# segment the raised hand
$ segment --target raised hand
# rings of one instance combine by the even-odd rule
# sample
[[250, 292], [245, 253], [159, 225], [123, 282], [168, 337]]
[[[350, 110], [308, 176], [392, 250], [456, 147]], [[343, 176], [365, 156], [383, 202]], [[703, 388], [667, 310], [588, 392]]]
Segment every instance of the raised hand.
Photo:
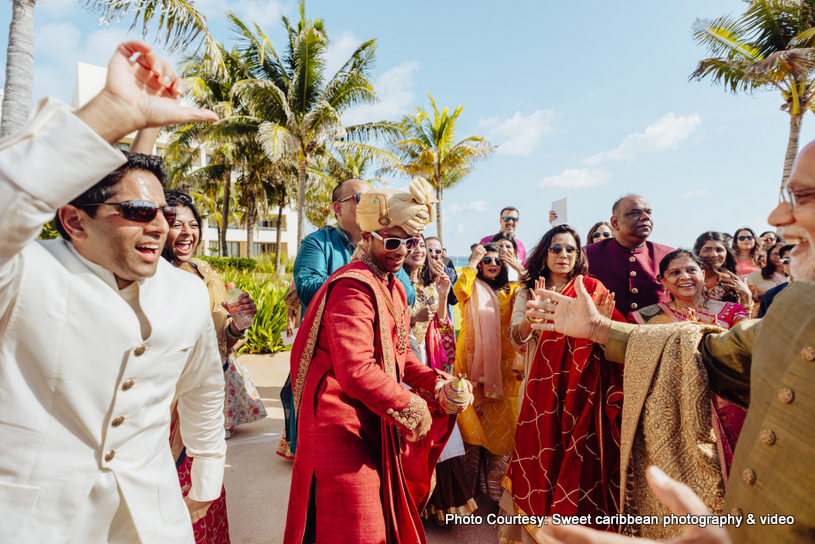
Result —
[[611, 324], [611, 320], [601, 315], [583, 284], [583, 276], [581, 275], [575, 279], [576, 299], [564, 296], [556, 292], [538, 288], [536, 292], [543, 300], [527, 302], [527, 315], [532, 319], [543, 319], [550, 322], [544, 323], [533, 323], [532, 328], [537, 330], [554, 331], [573, 337], [587, 339], [603, 344], [607, 342]]
[[611, 318], [615, 305], [615, 296], [613, 292], [605, 291], [604, 293], [600, 294], [595, 303], [598, 310], [601, 315], [607, 318]]
[[502, 261], [503, 262], [517, 271], [521, 274], [526, 273], [522, 263], [516, 256], [508, 254], [502, 251], [499, 256]]
[[75, 114], [107, 141], [113, 143], [128, 134], [142, 128], [193, 122], [218, 121], [217, 115], [209, 110], [184, 107], [180, 105], [179, 98], [188, 90], [185, 82], [177, 76], [172, 68], [151, 51], [151, 47], [138, 41], [130, 41], [120, 45], [109, 64], [106, 82], [101, 92]]
[[448, 294], [451, 288], [451, 283], [450, 279], [444, 271], [442, 266], [442, 272], [436, 276], [435, 283], [436, 287], [439, 297], [439, 303], [444, 304], [447, 299]]
[[719, 283], [733, 290], [739, 296], [739, 302], [743, 305], [749, 305], [752, 298], [752, 294], [748, 284], [736, 275], [728, 271], [719, 271]]
[[550, 210], [549, 213], [548, 222], [549, 220], [550, 225], [557, 219], [557, 215], [554, 211]]
[[469, 267], [473, 268], [477, 268], [477, 267], [486, 253], [485, 248], [481, 245], [477, 245], [474, 249], [468, 264]]

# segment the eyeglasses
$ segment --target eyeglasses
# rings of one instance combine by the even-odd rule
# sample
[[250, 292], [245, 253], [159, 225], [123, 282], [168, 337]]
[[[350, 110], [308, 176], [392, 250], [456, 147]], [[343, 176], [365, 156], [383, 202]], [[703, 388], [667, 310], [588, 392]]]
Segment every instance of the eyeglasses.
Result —
[[503, 264], [499, 257], [493, 257], [487, 256], [482, 258], [482, 263], [487, 265], [494, 264], [498, 266], [500, 266]]
[[421, 239], [417, 237], [412, 237], [404, 239], [389, 237], [384, 238], [375, 232], [370, 233], [383, 242], [385, 250], [389, 252], [393, 252], [398, 250], [404, 244], [408, 251], [413, 250], [418, 244]]
[[791, 211], [798, 205], [804, 205], [811, 202], [815, 196], [815, 188], [811, 188], [794, 190], [784, 188], [779, 194], [779, 203], [784, 202], [790, 203]]
[[503, 217], [501, 218], [504, 223], [513, 222], [518, 222], [520, 218], [516, 217]]
[[153, 203], [141, 201], [125, 201], [120, 203], [101, 203], [85, 204], [78, 207], [82, 208], [98, 206], [114, 206], [118, 208], [118, 212], [120, 216], [127, 220], [142, 223], [148, 223], [154, 220], [160, 211], [169, 225], [174, 223], [177, 213], [175, 207], [165, 206], [159, 206]]
[[361, 199], [362, 193], [355, 193], [353, 194], [337, 201], [337, 202], [341, 203], [351, 199], [352, 198], [355, 200], [356, 204], [359, 204]]
[[791, 260], [791, 259], [787, 257], [788, 258], [782, 258], [779, 260], [780, 264], [785, 265], [786, 265], [790, 264]]
[[740, 241], [747, 241], [754, 240], [755, 238], [755, 237], [751, 235], [746, 235], [748, 236], [739, 236], [736, 238]]
[[605, 238], [609, 238], [612, 236], [611, 232], [605, 231], [603, 232], [596, 232], [592, 235], [592, 239], [596, 239], [601, 237]]
[[432, 256], [432, 254], [441, 255], [441, 254], [443, 251], [443, 249], [427, 248], [427, 250]]
[[574, 254], [577, 248], [574, 246], [568, 246], [554, 245], [549, 248], [549, 252], [553, 254], [561, 254], [565, 250], [567, 254]]

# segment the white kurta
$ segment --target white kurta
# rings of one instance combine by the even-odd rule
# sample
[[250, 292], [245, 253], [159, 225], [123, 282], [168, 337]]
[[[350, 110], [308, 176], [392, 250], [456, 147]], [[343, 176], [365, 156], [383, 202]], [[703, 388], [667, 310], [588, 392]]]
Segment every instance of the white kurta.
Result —
[[210, 501], [220, 495], [226, 447], [223, 437], [223, 377], [206, 287], [200, 280], [161, 261], [155, 276], [139, 282], [137, 296], [149, 336], [143, 339], [139, 315], [121, 295], [112, 273], [80, 256], [69, 241], [35, 241], [43, 223], [51, 219], [56, 211], [124, 162], [123, 156], [80, 121], [64, 104], [47, 100], [21, 132], [0, 142], [0, 300], [0, 529], [1, 543], [83, 543], [140, 541], [149, 544], [193, 542], [189, 514], [185, 508], [169, 446], [170, 404], [177, 393], [182, 437], [193, 461], [191, 498]]

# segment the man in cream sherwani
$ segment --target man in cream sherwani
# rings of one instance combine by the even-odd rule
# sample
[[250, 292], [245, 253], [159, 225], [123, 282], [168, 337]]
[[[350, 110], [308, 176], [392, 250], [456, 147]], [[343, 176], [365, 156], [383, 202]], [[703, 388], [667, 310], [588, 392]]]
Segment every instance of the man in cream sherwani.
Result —
[[[212, 112], [183, 108], [174, 99], [185, 91], [184, 83], [142, 43], [129, 42], [120, 46], [111, 62], [105, 89], [76, 113], [54, 100], [44, 101], [22, 131], [0, 142], [0, 445], [0, 541], [4, 543], [193, 543], [191, 520], [199, 518], [220, 493], [226, 448], [223, 438], [223, 378], [205, 283], [175, 269], [160, 257], [173, 209], [155, 210], [165, 204], [162, 184], [149, 169], [132, 168], [102, 193], [104, 205], [86, 206], [90, 188], [126, 162], [122, 154], [109, 144], [142, 127], [218, 119]], [[168, 444], [170, 406], [177, 394], [182, 435], [189, 454], [194, 457], [191, 492], [183, 499]], [[56, 212], [71, 240], [35, 241], [43, 225]], [[135, 208], [120, 203], [139, 201]]]

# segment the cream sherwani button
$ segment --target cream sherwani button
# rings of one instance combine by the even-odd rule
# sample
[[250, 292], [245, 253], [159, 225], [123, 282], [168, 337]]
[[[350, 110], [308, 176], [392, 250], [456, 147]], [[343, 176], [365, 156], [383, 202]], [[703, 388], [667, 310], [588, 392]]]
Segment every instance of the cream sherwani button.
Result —
[[115, 456], [115, 452], [114, 450], [110, 450], [107, 452], [106, 453], [104, 458], [106, 462], [109, 462], [113, 460]]
[[134, 350], [134, 355], [138, 357], [139, 356], [143, 355], [145, 353], [146, 349], [144, 345], [138, 345]]

